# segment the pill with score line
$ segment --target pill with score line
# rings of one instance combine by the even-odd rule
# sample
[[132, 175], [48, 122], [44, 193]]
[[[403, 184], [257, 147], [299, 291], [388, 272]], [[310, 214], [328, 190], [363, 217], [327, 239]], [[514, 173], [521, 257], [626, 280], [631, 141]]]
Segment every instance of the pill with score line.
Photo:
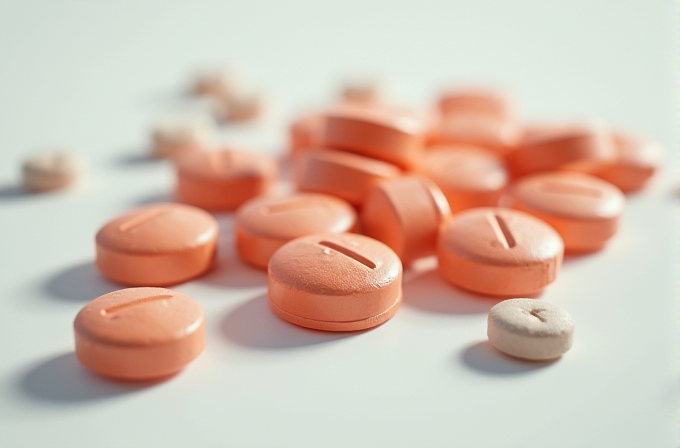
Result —
[[541, 300], [521, 298], [501, 301], [489, 311], [487, 319], [487, 333], [490, 343], [503, 353], [522, 359], [537, 361], [544, 361], [558, 358], [568, 351], [572, 347], [575, 324], [573, 319], [565, 310], [554, 304]]
[[236, 246], [240, 258], [254, 267], [266, 269], [270, 258], [277, 249], [289, 241], [302, 236], [317, 233], [342, 233], [355, 231], [357, 219], [356, 213], [352, 206], [345, 201], [328, 195], [307, 193], [303, 193], [282, 197], [264, 197], [252, 199], [241, 206], [236, 212], [235, 223]]
[[596, 251], [602, 249], [607, 241], [615, 235], [625, 204], [625, 198], [622, 192], [612, 184], [587, 174], [564, 172], [556, 172], [535, 175], [523, 178], [514, 185], [510, 196], [513, 208], [534, 215], [551, 225], [561, 236], [564, 242], [566, 252], [580, 253]]
[[382, 324], [395, 314], [402, 300], [402, 264], [393, 250], [377, 240], [359, 234], [330, 234], [326, 233], [306, 236], [290, 241], [275, 252], [269, 263], [268, 301], [273, 312], [286, 321], [305, 327], [329, 331], [354, 331], [366, 329]]
[[556, 278], [563, 259], [564, 245], [560, 236], [551, 226], [537, 218], [523, 212], [500, 208], [474, 208], [454, 215], [442, 224], [439, 234], [438, 249], [439, 271], [444, 278], [456, 286], [475, 292], [495, 296], [531, 296], [538, 293]]
[[103, 376], [126, 380], [150, 380], [164, 378], [177, 372], [201, 354], [204, 346], [205, 320], [201, 306], [190, 297], [172, 290], [161, 288], [142, 287], [118, 290], [96, 298], [81, 309], [74, 321], [75, 349], [76, 357], [85, 367]]
[[218, 228], [216, 220], [208, 213], [195, 207], [181, 204], [163, 203], [139, 208], [114, 219], [102, 227], [96, 235], [96, 266], [105, 277], [122, 284], [132, 286], [163, 286], [181, 283], [203, 274], [211, 268], [215, 256]]
[[234, 210], [249, 199], [269, 192], [278, 173], [278, 164], [271, 156], [238, 150], [223, 149], [214, 151], [198, 151], [182, 154], [175, 159], [176, 179], [176, 196], [179, 201], [212, 211], [227, 211]]

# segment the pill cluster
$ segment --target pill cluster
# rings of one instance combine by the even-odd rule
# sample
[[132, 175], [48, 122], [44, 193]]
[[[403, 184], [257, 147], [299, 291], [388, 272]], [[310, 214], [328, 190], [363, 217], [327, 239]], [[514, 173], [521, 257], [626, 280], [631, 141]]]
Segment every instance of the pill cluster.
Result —
[[[535, 297], [558, 277], [564, 254], [584, 254], [601, 250], [616, 232], [627, 193], [641, 189], [661, 164], [661, 149], [645, 140], [592, 124], [525, 124], [518, 119], [509, 97], [489, 89], [453, 89], [443, 93], [429, 114], [387, 103], [377, 84], [363, 81], [346, 84], [336, 105], [297, 117], [289, 127], [289, 152], [297, 192], [283, 196], [272, 193], [280, 171], [279, 163], [269, 156], [234, 148], [212, 148], [207, 127], [198, 122], [163, 125], [153, 132], [153, 155], [170, 159], [176, 172], [175, 203], [152, 204], [111, 219], [96, 234], [96, 265], [102, 275], [119, 284], [133, 286], [97, 298], [83, 308], [75, 319], [76, 355], [85, 366], [105, 376], [128, 379], [149, 379], [171, 375], [200, 354], [204, 343], [204, 315], [199, 304], [186, 296], [165, 288], [201, 276], [211, 268], [217, 251], [218, 225], [211, 212], [234, 212], [236, 249], [243, 262], [268, 272], [268, 302], [273, 313], [292, 324], [323, 331], [358, 331], [381, 325], [395, 315], [402, 300], [402, 273], [421, 258], [437, 255], [440, 276], [460, 289], [505, 299], [488, 312], [488, 339], [497, 349], [511, 356], [531, 360], [555, 359], [570, 349], [575, 323], [565, 310]], [[238, 120], [252, 118], [255, 107], [242, 97], [233, 74], [220, 72], [199, 77], [192, 91], [220, 99], [234, 109], [225, 116]], [[27, 163], [34, 171], [44, 165], [70, 174], [70, 165], [48, 158]], [[58, 183], [33, 179], [37, 190]]]

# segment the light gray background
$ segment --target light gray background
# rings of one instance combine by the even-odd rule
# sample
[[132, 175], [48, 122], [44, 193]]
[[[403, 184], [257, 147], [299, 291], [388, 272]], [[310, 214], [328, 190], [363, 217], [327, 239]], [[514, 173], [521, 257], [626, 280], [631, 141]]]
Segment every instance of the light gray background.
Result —
[[[677, 172], [671, 149], [677, 146], [674, 86], [677, 62], [676, 4], [669, 1], [371, 1], [126, 2], [0, 1], [0, 391], [0, 447], [240, 446], [541, 447], [677, 447], [677, 333]], [[275, 108], [263, 124], [224, 129], [223, 140], [281, 154], [285, 143], [285, 125], [295, 111], [330, 101], [342, 76], [365, 72], [388, 80], [394, 100], [426, 108], [440, 87], [451, 82], [488, 82], [514, 91], [522, 115], [528, 119], [576, 119], [594, 117], [659, 141], [670, 153], [667, 167], [646, 191], [630, 198], [620, 233], [604, 253], [567, 260], [559, 278], [541, 297], [566, 308], [578, 322], [574, 349], [560, 361], [547, 365], [524, 364], [501, 357], [484, 345], [486, 313], [495, 301], [471, 297], [445, 284], [428, 265], [406, 275], [404, 306], [389, 323], [361, 334], [328, 334], [300, 329], [275, 318], [265, 303], [265, 274], [245, 267], [234, 257], [230, 215], [219, 215], [222, 232], [218, 268], [207, 277], [175, 288], [198, 299], [207, 313], [207, 345], [204, 355], [174, 379], [148, 387], [107, 382], [86, 372], [74, 359], [71, 322], [83, 303], [118, 287], [100, 278], [92, 265], [95, 232], [106, 220], [138, 204], [169, 197], [173, 176], [167, 164], [144, 161], [149, 124], [165, 113], [202, 107], [180, 96], [194, 69], [223, 62], [242, 69], [256, 87], [272, 94]], [[73, 192], [28, 196], [15, 187], [20, 163], [27, 152], [56, 146], [73, 147], [87, 156], [91, 174], [87, 182]]]

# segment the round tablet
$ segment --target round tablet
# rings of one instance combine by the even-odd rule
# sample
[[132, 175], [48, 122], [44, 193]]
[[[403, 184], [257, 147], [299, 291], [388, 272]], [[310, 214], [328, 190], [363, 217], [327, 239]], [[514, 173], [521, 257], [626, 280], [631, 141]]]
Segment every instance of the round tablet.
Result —
[[497, 206], [506, 185], [508, 177], [505, 167], [500, 158], [486, 151], [470, 146], [439, 146], [426, 152], [422, 166], [423, 173], [437, 184], [447, 199], [453, 213], [470, 208], [486, 206]]
[[373, 106], [369, 107], [360, 105], [344, 104], [324, 114], [322, 130], [319, 135], [319, 146], [328, 148], [345, 150], [388, 162], [405, 169], [411, 169], [417, 166], [422, 150], [427, 129], [427, 125], [424, 120], [410, 110], [379, 106]]
[[555, 170], [565, 168], [586, 172], [600, 166], [602, 162], [613, 158], [615, 150], [611, 140], [605, 131], [595, 126], [567, 126], [557, 127], [553, 126], [527, 133], [525, 138], [512, 150], [507, 154], [507, 160], [508, 166], [513, 176], [519, 177], [538, 172]]
[[402, 266], [398, 257], [390, 248], [376, 240], [362, 235], [348, 234], [319, 234], [302, 237], [289, 242], [276, 251], [269, 261], [268, 299], [271, 309], [282, 319], [301, 326], [325, 331], [353, 331], [366, 329], [382, 324], [395, 314], [402, 300]]
[[511, 102], [508, 96], [502, 92], [496, 90], [485, 88], [454, 88], [443, 92], [440, 96], [438, 106], [440, 111], [443, 115], [462, 113], [479, 113], [499, 117], [509, 117], [512, 115], [511, 108]]
[[540, 361], [558, 358], [568, 351], [572, 346], [575, 323], [573, 319], [565, 310], [554, 304], [534, 299], [519, 298], [506, 300], [499, 303], [490, 310], [487, 321], [488, 325], [487, 333], [490, 343], [499, 350], [514, 357], [530, 360]]
[[519, 135], [519, 130], [515, 122], [509, 118], [475, 111], [476, 112], [459, 112], [442, 115], [430, 138], [430, 145], [454, 144], [467, 145], [475, 145], [499, 153], [504, 154], [515, 145]]
[[26, 190], [36, 192], [52, 191], [69, 187], [77, 181], [83, 172], [84, 166], [83, 162], [76, 154], [58, 151], [54, 151], [33, 155], [26, 160], [23, 165], [23, 185]]
[[341, 90], [341, 100], [348, 102], [352, 102], [362, 104], [368, 104], [380, 102], [383, 96], [382, 87], [380, 83], [375, 80], [364, 78], [359, 78], [357, 79], [351, 79], [346, 81]]
[[370, 191], [362, 208], [361, 221], [364, 233], [386, 244], [398, 254], [405, 266], [409, 266], [415, 260], [435, 253], [438, 230], [441, 223], [450, 213], [447, 201], [439, 188], [427, 178], [416, 176], [405, 176], [377, 183]]
[[356, 154], [341, 151], [322, 149], [314, 149], [301, 154], [295, 162], [296, 182], [298, 188], [303, 191], [317, 192], [331, 194], [339, 197], [358, 207], [363, 203], [371, 187], [378, 181], [395, 178], [401, 176], [401, 170], [392, 164]]
[[167, 158], [174, 157], [184, 152], [202, 150], [209, 148], [214, 137], [214, 129], [210, 122], [206, 120], [192, 119], [168, 119], [158, 124], [154, 130], [152, 136], [152, 153], [154, 157], [161, 158]]
[[217, 221], [208, 213], [195, 207], [180, 204], [160, 203], [140, 208], [114, 219], [101, 228], [96, 236], [96, 266], [105, 277], [122, 284], [134, 286], [162, 286], [176, 284], [189, 280], [206, 272], [212, 265], [215, 254], [218, 231]]
[[175, 159], [176, 177], [176, 196], [179, 201], [209, 210], [220, 211], [227, 211], [235, 209], [247, 200], [265, 193], [269, 191], [278, 173], [278, 165], [274, 159], [265, 155], [233, 150], [220, 150], [218, 151], [198, 151], [182, 154]]
[[201, 306], [189, 296], [164, 288], [143, 287], [118, 290], [96, 298], [81, 309], [74, 321], [75, 350], [78, 360], [89, 369], [101, 375], [124, 380], [149, 380], [162, 378], [176, 373], [200, 355], [204, 347], [205, 319]]
[[249, 122], [258, 120], [266, 113], [267, 107], [267, 100], [262, 94], [251, 92], [242, 92], [219, 100], [216, 104], [215, 111], [219, 119], [225, 122]]
[[616, 152], [614, 159], [605, 162], [590, 173], [611, 183], [626, 193], [642, 189], [647, 182], [662, 165], [663, 161], [663, 151], [658, 145], [640, 138], [622, 133], [617, 132], [611, 134]]
[[242, 82], [236, 72], [232, 70], [224, 68], [214, 68], [216, 69], [207, 70], [201, 73], [196, 77], [193, 88], [194, 94], [198, 95], [215, 97], [221, 99], [230, 97], [240, 92], [243, 87]]
[[478, 293], [497, 296], [519, 296], [534, 295], [555, 280], [563, 259], [564, 245], [560, 236], [551, 226], [537, 218], [523, 212], [500, 208], [475, 208], [454, 215], [441, 226], [438, 243], [439, 271], [444, 278], [456, 286]]
[[604, 245], [617, 231], [619, 219], [623, 212], [625, 203], [624, 195], [619, 189], [605, 181], [586, 174], [565, 172], [553, 172], [526, 177], [517, 182], [512, 189], [513, 208], [532, 214], [551, 225], [562, 237], [566, 252], [591, 252], [601, 249]]
[[250, 264], [259, 268], [266, 269], [271, 255], [286, 242], [305, 235], [320, 233], [341, 233], [353, 231], [356, 225], [356, 213], [352, 206], [343, 200], [322, 194], [298, 194], [287, 197], [268, 197], [256, 198], [245, 203], [237, 210], [235, 220], [236, 246], [241, 259]]

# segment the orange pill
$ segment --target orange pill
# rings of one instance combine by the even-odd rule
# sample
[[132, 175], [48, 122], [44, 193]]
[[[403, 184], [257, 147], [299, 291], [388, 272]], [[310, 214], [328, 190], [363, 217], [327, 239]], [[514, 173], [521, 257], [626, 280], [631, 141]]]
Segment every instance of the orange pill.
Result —
[[508, 177], [505, 167], [500, 158], [488, 152], [472, 146], [439, 146], [427, 152], [422, 165], [423, 173], [437, 184], [447, 199], [453, 213], [470, 208], [488, 206], [497, 206], [500, 198], [504, 191]]
[[583, 173], [555, 172], [534, 175], [522, 179], [513, 186], [512, 191], [513, 208], [526, 212], [543, 220], [555, 228], [562, 238], [567, 252], [591, 252], [601, 249], [604, 245], [617, 231], [619, 219], [623, 212], [625, 203], [624, 195], [619, 189], [605, 181]]
[[499, 153], [504, 154], [515, 145], [519, 137], [519, 129], [516, 123], [508, 117], [489, 114], [482, 112], [458, 112], [441, 115], [439, 122], [435, 127], [429, 141], [430, 146], [445, 144], [456, 144], [475, 145]]
[[281, 318], [296, 325], [325, 331], [353, 331], [366, 329], [382, 324], [395, 314], [402, 300], [402, 266], [398, 257], [390, 248], [376, 240], [362, 235], [346, 233], [342, 234], [319, 234], [302, 237], [287, 243], [274, 253], [269, 262], [268, 298], [271, 309]]
[[289, 153], [294, 156], [303, 150], [314, 147], [319, 138], [322, 126], [322, 116], [319, 114], [309, 114], [298, 118], [289, 127]]
[[303, 191], [325, 193], [337, 196], [358, 207], [363, 203], [371, 187], [378, 181], [395, 178], [401, 176], [401, 169], [389, 163], [356, 154], [341, 151], [322, 149], [315, 149], [303, 153], [295, 162], [295, 180], [298, 188]]
[[198, 151], [182, 154], [175, 160], [176, 176], [176, 196], [179, 201], [213, 211], [226, 211], [233, 210], [249, 199], [267, 193], [270, 189], [278, 173], [278, 165], [274, 159], [265, 155], [233, 150], [221, 150], [217, 151]]
[[318, 233], [341, 233], [353, 231], [356, 225], [357, 217], [354, 208], [345, 201], [328, 195], [303, 193], [285, 197], [270, 197], [256, 198], [245, 203], [237, 210], [235, 220], [236, 245], [240, 257], [246, 262], [259, 268], [266, 269], [270, 258], [277, 249], [289, 241], [302, 236]]
[[134, 286], [162, 286], [176, 284], [189, 280], [206, 272], [212, 265], [215, 253], [218, 234], [218, 226], [216, 220], [208, 213], [195, 207], [180, 204], [160, 203], [140, 208], [114, 219], [101, 228], [96, 236], [96, 266], [105, 277], [122, 284]]
[[596, 169], [605, 161], [610, 160], [614, 157], [614, 147], [607, 133], [602, 129], [596, 126], [564, 126], [560, 127], [549, 127], [543, 130], [536, 130], [526, 133], [524, 138], [507, 155], [508, 167], [514, 176], [519, 177], [537, 172], [561, 169], [570, 169], [586, 172]]
[[74, 320], [75, 350], [78, 360], [89, 369], [101, 375], [124, 380], [149, 380], [162, 378], [176, 373], [200, 355], [204, 347], [205, 319], [201, 306], [189, 296], [164, 288], [143, 287], [119, 290], [100, 296], [83, 307]]
[[405, 266], [409, 266], [415, 260], [435, 253], [438, 230], [441, 222], [451, 213], [446, 198], [438, 187], [428, 179], [420, 176], [405, 176], [377, 183], [369, 193], [364, 203], [361, 215], [361, 221], [364, 233], [386, 244], [398, 254]]
[[663, 152], [659, 146], [651, 142], [629, 135], [617, 132], [611, 134], [616, 153], [613, 159], [606, 161], [590, 173], [611, 183], [626, 193], [642, 189], [648, 181], [661, 166], [663, 162]]
[[438, 105], [440, 112], [444, 115], [466, 113], [477, 113], [489, 116], [504, 117], [510, 117], [512, 114], [511, 102], [508, 96], [502, 92], [496, 90], [485, 88], [457, 88], [447, 90], [441, 94]]
[[413, 169], [417, 164], [421, 155], [428, 124], [421, 117], [409, 110], [375, 105], [370, 107], [346, 103], [324, 114], [322, 129], [320, 133], [319, 146], [327, 148], [345, 150], [388, 162], [405, 169]]
[[523, 212], [500, 208], [476, 208], [455, 214], [441, 226], [438, 244], [439, 271], [444, 278], [456, 286], [475, 292], [495, 296], [518, 297], [534, 295], [555, 280], [563, 259], [564, 245], [560, 236], [551, 226], [537, 218]]

